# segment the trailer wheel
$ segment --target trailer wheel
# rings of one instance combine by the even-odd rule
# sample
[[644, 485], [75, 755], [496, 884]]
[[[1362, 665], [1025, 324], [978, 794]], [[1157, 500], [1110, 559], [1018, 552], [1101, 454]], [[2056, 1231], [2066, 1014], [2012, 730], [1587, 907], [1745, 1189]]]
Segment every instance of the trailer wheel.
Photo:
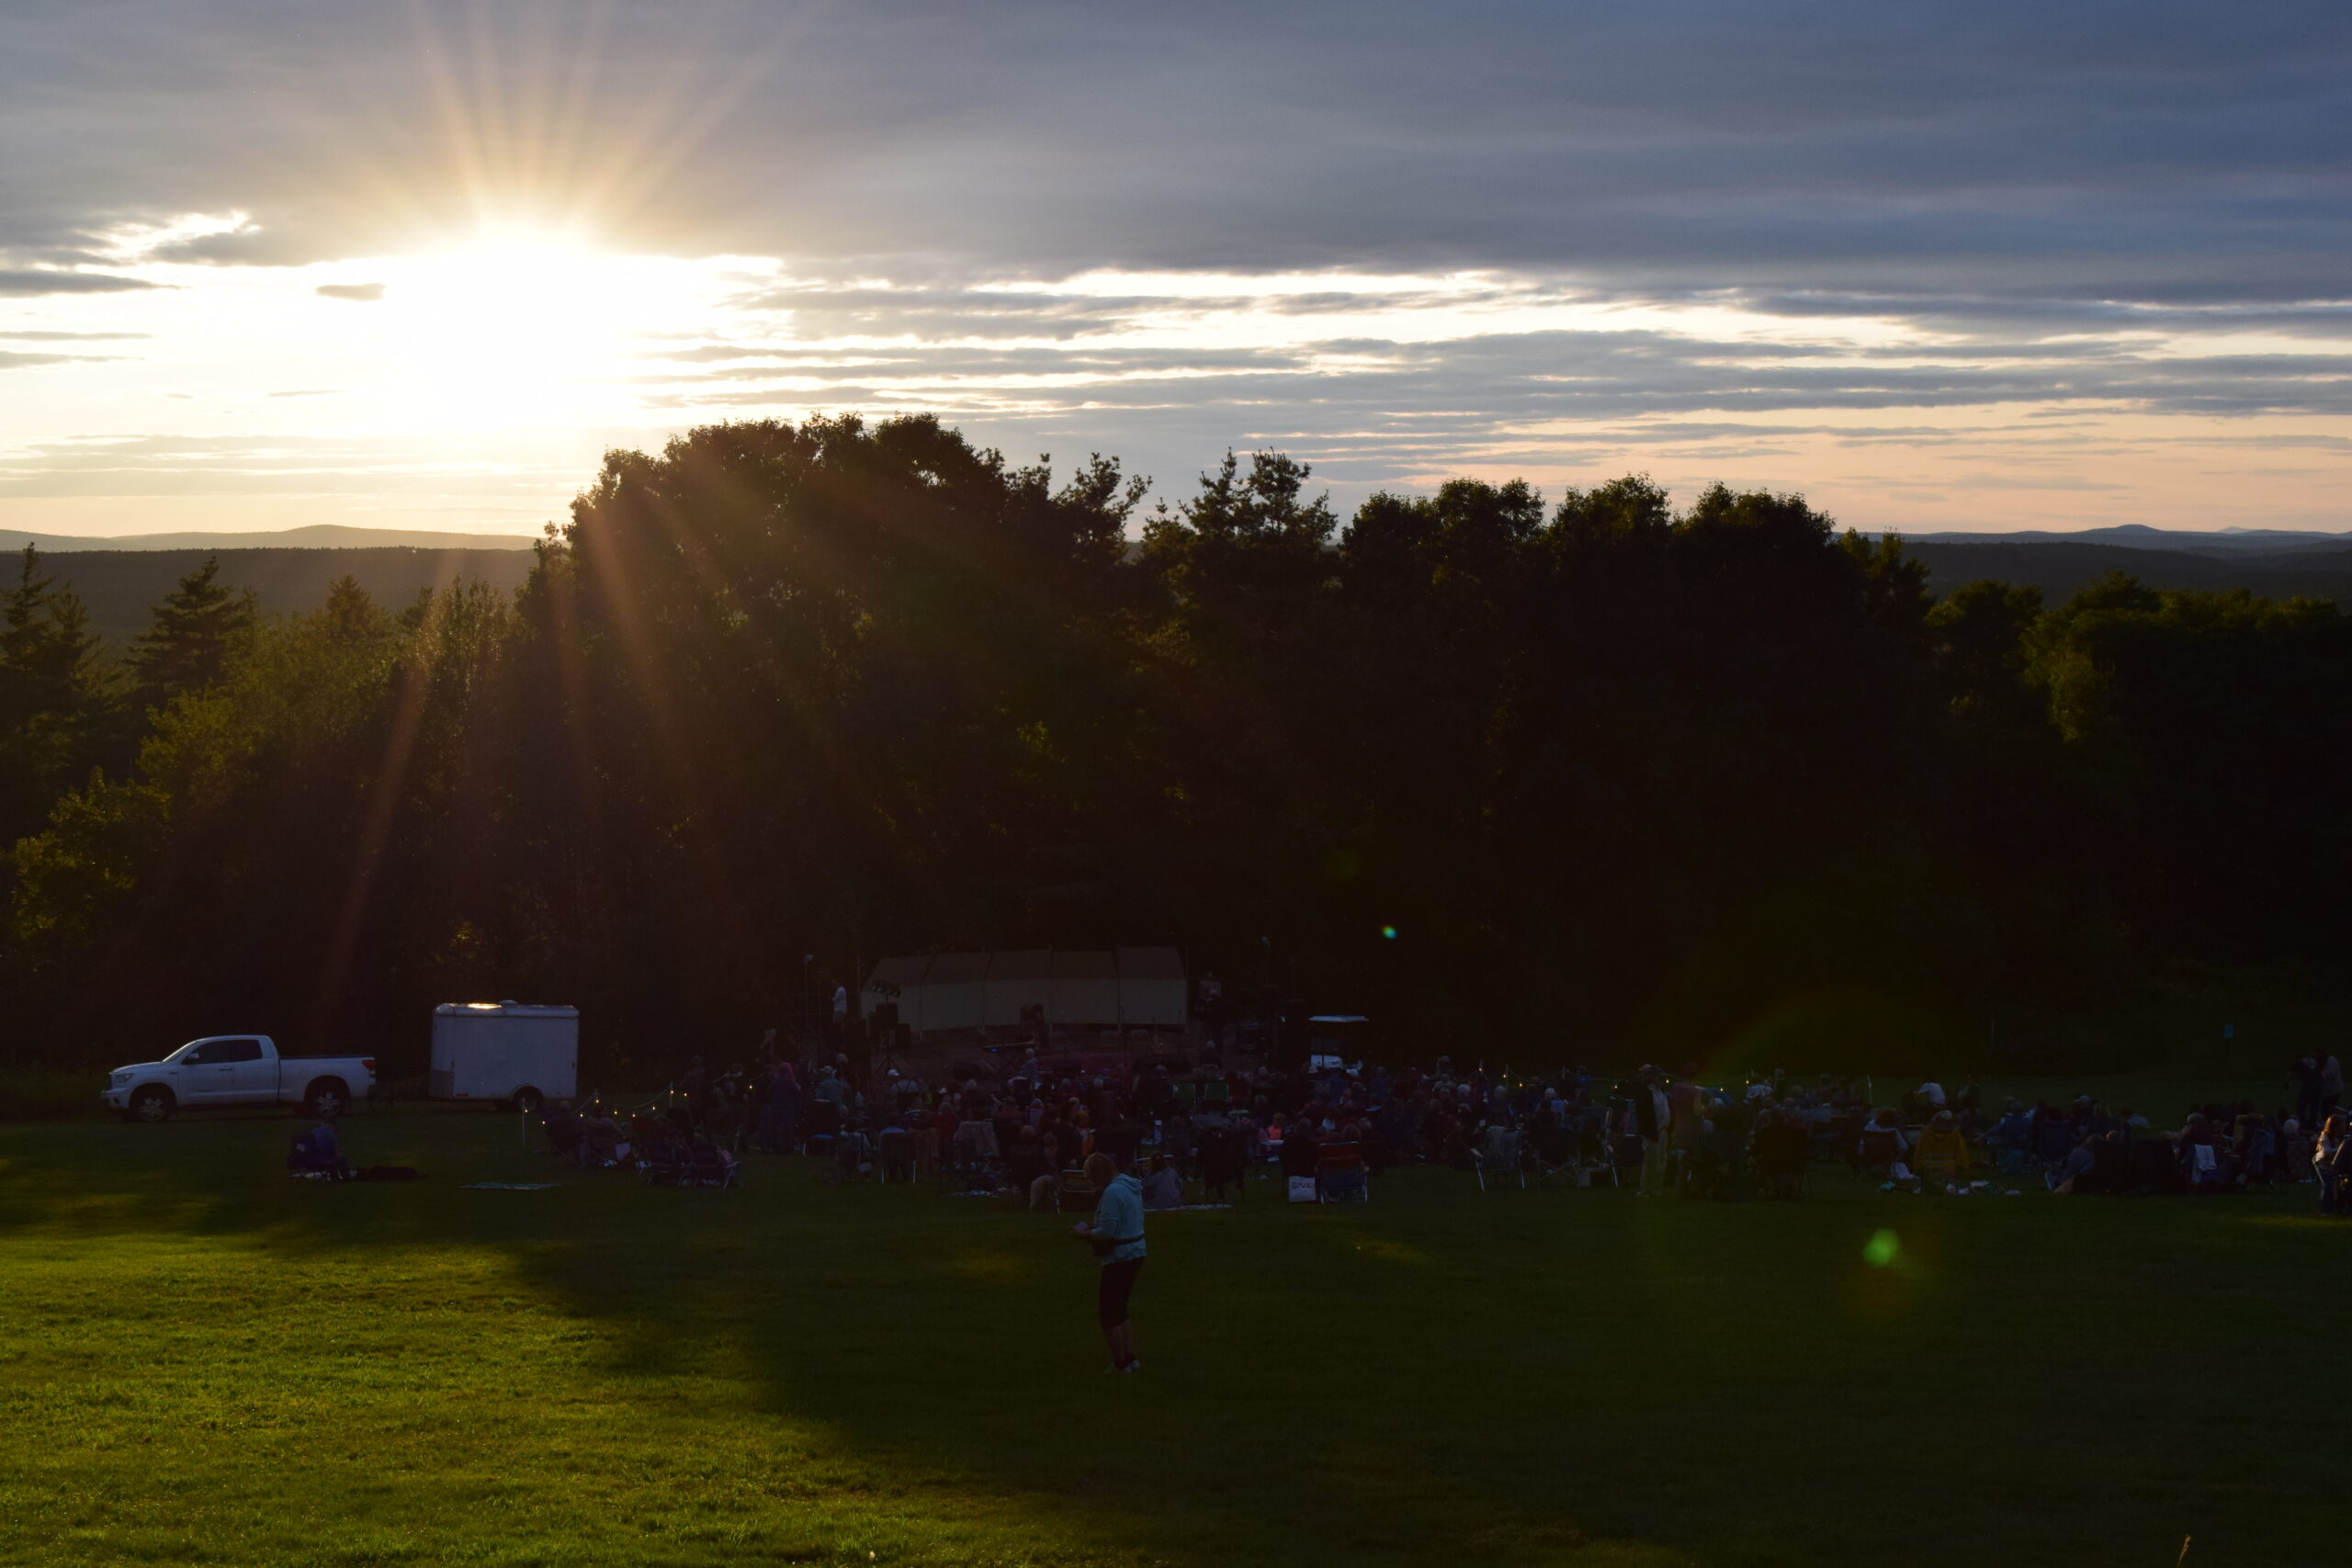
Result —
[[175, 1107], [175, 1098], [169, 1090], [160, 1086], [149, 1085], [135, 1091], [130, 1098], [126, 1119], [149, 1124], [158, 1124], [170, 1118]]
[[511, 1097], [509, 1102], [513, 1108], [526, 1115], [538, 1113], [543, 1104], [543, 1096], [534, 1088], [526, 1086], [517, 1089]]
[[348, 1090], [339, 1078], [324, 1078], [313, 1082], [307, 1090], [301, 1106], [307, 1115], [325, 1120], [336, 1119], [349, 1107]]

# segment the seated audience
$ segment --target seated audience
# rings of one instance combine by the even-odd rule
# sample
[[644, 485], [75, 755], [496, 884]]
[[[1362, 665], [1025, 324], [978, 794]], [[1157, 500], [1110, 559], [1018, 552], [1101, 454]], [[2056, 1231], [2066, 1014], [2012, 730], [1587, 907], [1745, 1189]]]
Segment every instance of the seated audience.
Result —
[[1027, 1209], [1058, 1210], [1059, 1167], [1050, 1145], [1046, 1144], [1035, 1128], [1023, 1127], [1016, 1133], [1006, 1168], [1006, 1190], [1024, 1201]]
[[1184, 1207], [1184, 1195], [1182, 1179], [1165, 1156], [1154, 1156], [1149, 1172], [1142, 1181], [1144, 1207], [1148, 1210], [1170, 1210]]
[[1948, 1182], [1964, 1179], [1971, 1158], [1966, 1138], [1956, 1130], [1954, 1115], [1948, 1110], [1939, 1110], [1930, 1118], [1928, 1125], [1917, 1140], [1909, 1163], [1923, 1180]]

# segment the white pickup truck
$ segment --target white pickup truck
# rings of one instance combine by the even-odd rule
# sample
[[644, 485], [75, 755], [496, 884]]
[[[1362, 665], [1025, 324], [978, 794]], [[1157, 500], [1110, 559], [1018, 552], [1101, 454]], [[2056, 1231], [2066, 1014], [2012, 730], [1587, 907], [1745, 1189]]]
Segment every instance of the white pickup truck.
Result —
[[115, 1068], [102, 1095], [106, 1104], [131, 1121], [156, 1123], [167, 1120], [176, 1109], [298, 1103], [311, 1115], [328, 1119], [341, 1114], [373, 1086], [376, 1063], [371, 1057], [281, 1057], [269, 1036], [231, 1035], [193, 1040], [160, 1061]]

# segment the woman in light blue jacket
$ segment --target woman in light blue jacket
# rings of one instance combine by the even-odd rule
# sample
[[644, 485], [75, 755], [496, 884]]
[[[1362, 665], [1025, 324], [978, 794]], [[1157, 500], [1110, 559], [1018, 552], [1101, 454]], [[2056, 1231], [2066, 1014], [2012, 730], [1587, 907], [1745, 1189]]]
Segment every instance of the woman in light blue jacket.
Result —
[[1090, 1156], [1084, 1168], [1098, 1194], [1092, 1223], [1082, 1222], [1073, 1227], [1073, 1235], [1090, 1244], [1099, 1259], [1098, 1315], [1114, 1372], [1131, 1373], [1139, 1371], [1140, 1363], [1135, 1353], [1128, 1303], [1146, 1255], [1143, 1195], [1140, 1184], [1134, 1177], [1121, 1174], [1115, 1158], [1100, 1152]]

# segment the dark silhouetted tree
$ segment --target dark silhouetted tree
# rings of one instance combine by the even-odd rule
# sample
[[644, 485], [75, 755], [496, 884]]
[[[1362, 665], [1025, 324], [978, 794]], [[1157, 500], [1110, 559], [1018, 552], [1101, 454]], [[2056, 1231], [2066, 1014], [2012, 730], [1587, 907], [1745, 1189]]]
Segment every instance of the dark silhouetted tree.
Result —
[[236, 591], [219, 581], [220, 559], [215, 555], [181, 580], [171, 594], [154, 607], [151, 626], [139, 637], [130, 663], [140, 700], [151, 706], [160, 705], [185, 693], [198, 690], [219, 679], [232, 644], [256, 619], [256, 596], [249, 590]]

